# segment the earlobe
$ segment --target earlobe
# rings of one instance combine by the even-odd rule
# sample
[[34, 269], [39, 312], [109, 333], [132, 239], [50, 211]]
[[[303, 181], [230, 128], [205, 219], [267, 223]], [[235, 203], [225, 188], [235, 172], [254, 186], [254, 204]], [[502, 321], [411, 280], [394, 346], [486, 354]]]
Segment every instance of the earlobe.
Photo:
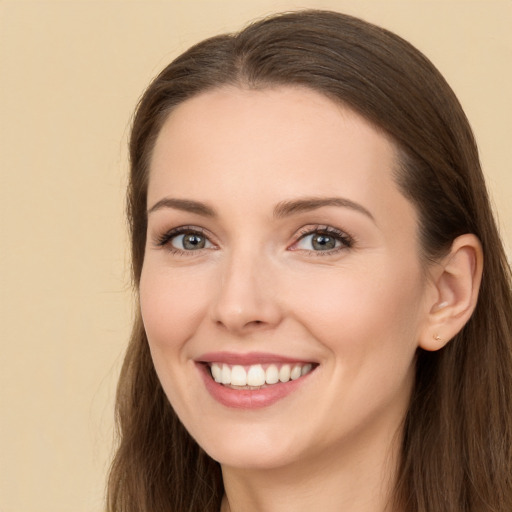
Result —
[[443, 347], [462, 329], [471, 316], [476, 306], [483, 268], [483, 257], [482, 248], [479, 240], [474, 234], [466, 234], [455, 238], [450, 251], [433, 269], [431, 273], [432, 285], [434, 289], [433, 298], [428, 305], [427, 322], [420, 337], [419, 346], [425, 350], [434, 351]]

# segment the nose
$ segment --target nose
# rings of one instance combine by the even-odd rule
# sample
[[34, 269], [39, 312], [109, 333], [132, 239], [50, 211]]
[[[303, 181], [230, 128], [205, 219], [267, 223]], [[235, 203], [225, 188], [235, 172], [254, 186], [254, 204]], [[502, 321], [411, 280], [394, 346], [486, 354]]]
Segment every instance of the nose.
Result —
[[277, 291], [277, 282], [273, 277], [272, 264], [260, 255], [247, 253], [243, 255], [232, 254], [228, 261], [224, 262], [219, 281], [219, 286], [211, 308], [212, 320], [220, 327], [234, 334], [242, 335], [260, 329], [276, 327], [282, 321], [282, 309]]

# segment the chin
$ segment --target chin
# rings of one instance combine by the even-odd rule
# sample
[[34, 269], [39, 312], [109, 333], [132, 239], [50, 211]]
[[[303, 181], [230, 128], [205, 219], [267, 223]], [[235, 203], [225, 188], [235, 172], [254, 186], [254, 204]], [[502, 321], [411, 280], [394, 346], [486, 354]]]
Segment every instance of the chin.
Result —
[[207, 453], [222, 466], [246, 470], [268, 470], [280, 468], [290, 464], [293, 460], [289, 453], [285, 454], [279, 450], [272, 450], [267, 447], [250, 446], [252, 447], [239, 448], [234, 449], [219, 447], [215, 447]]
[[291, 463], [297, 455], [297, 445], [293, 446], [290, 439], [284, 433], [287, 429], [280, 428], [278, 432], [273, 432], [268, 429], [259, 430], [253, 426], [252, 428], [245, 427], [231, 428], [214, 436], [208, 436], [208, 439], [196, 439], [207, 454], [223, 466], [244, 469], [271, 469], [281, 467]]

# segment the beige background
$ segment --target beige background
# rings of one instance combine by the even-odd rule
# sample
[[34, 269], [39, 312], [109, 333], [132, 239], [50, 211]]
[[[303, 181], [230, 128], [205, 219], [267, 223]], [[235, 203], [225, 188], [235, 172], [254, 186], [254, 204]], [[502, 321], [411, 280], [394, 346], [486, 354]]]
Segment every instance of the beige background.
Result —
[[239, 0], [225, 1], [5, 1], [0, 3], [0, 180], [1, 299], [0, 344], [0, 512], [101, 512], [105, 474], [111, 453], [113, 393], [130, 324], [131, 310], [123, 204], [126, 167], [126, 139], [131, 113], [145, 85], [174, 55], [206, 36], [239, 28], [244, 22], [278, 10], [306, 7], [325, 7], [359, 15], [399, 33], [421, 49], [438, 65], [461, 99], [479, 141], [483, 164], [499, 215], [504, 238], [512, 245], [511, 159], [512, 125], [512, 0], [336, 1]]

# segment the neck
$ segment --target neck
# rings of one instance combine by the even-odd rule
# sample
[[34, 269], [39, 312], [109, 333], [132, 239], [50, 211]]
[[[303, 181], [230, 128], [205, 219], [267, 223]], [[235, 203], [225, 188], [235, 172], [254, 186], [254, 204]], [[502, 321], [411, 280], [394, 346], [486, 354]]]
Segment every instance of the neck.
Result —
[[391, 498], [394, 485], [400, 442], [400, 436], [391, 435], [391, 440], [384, 444], [378, 440], [357, 447], [350, 443], [328, 453], [321, 453], [285, 467], [254, 469], [222, 467], [225, 491], [221, 512], [309, 512], [316, 509], [325, 512], [392, 512]]

